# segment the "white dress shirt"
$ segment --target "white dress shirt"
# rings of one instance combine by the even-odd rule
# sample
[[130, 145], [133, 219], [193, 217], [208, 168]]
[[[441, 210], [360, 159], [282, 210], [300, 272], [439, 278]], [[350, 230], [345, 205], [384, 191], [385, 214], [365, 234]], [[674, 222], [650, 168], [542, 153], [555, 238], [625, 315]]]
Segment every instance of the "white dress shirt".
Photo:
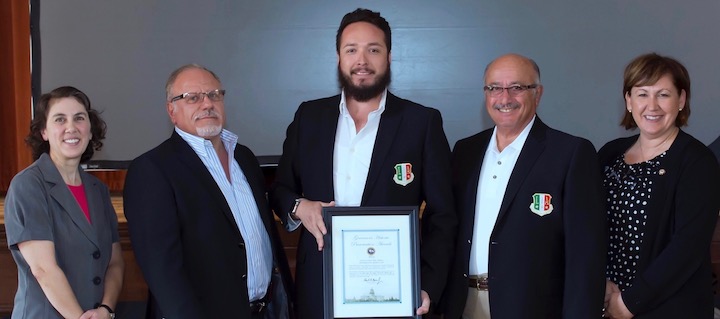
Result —
[[474, 230], [470, 256], [469, 275], [478, 275], [488, 273], [488, 260], [490, 236], [494, 228], [509, 180], [520, 153], [535, 119], [535, 116], [531, 121], [515, 139], [515, 140], [500, 152], [497, 146], [497, 127], [494, 128], [492, 136], [487, 148], [481, 168], [476, 197]]
[[190, 145], [206, 167], [221, 190], [231, 210], [232, 214], [246, 245], [248, 278], [247, 282], [249, 298], [250, 301], [261, 299], [265, 294], [271, 278], [272, 264], [272, 249], [269, 237], [261, 219], [258, 207], [247, 179], [234, 157], [234, 151], [237, 144], [238, 136], [227, 130], [223, 129], [220, 135], [224, 147], [228, 154], [230, 166], [230, 180], [228, 180], [218, 156], [209, 140], [187, 133], [175, 127], [175, 131]]
[[343, 91], [339, 107], [340, 112], [336, 132], [333, 159], [333, 174], [334, 198], [336, 206], [360, 206], [378, 130], [381, 116], [385, 109], [386, 91], [382, 95], [378, 109], [369, 113], [367, 121], [363, 128], [357, 131], [354, 121], [346, 106], [346, 99]]

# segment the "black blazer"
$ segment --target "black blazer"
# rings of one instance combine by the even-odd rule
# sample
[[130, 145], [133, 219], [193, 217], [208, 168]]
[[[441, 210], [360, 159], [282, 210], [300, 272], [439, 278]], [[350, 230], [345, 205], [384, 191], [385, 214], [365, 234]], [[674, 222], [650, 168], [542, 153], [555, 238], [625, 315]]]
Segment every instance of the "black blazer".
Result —
[[720, 137], [718, 137], [712, 143], [708, 145], [708, 147], [714, 154], [718, 160], [719, 162], [720, 160]]
[[[593, 145], [589, 141], [549, 128], [537, 116], [510, 177], [490, 239], [489, 256], [489, 299], [492, 318], [539, 318], [558, 319], [599, 318], [602, 314], [605, 286], [605, 263], [608, 237], [604, 197], [600, 176], [596, 168], [597, 158]], [[471, 245], [475, 220], [476, 197], [481, 165], [494, 129], [489, 129], [457, 142], [453, 152], [453, 186], [460, 222], [454, 262], [446, 292], [441, 302], [446, 318], [461, 318], [468, 292], [468, 274]], [[551, 194], [552, 212], [542, 217], [530, 211], [530, 207], [535, 193]]]
[[[457, 221], [453, 206], [450, 185], [450, 149], [443, 130], [441, 116], [438, 111], [397, 97], [388, 92], [384, 112], [382, 113], [362, 200], [360, 206], [420, 206], [422, 202], [426, 202], [421, 225], [421, 285], [433, 302], [439, 298], [444, 287], [452, 251]], [[329, 202], [334, 199], [333, 176], [333, 153], [339, 113], [340, 95], [302, 103], [289, 127], [275, 181], [270, 193], [270, 201], [273, 209], [281, 219], [286, 219], [298, 197]], [[323, 277], [322, 252], [318, 252], [315, 238], [302, 227], [297, 256], [296, 283], [298, 288], [297, 307], [301, 318], [323, 318]], [[415, 180], [404, 187], [393, 182], [394, 166], [399, 163], [411, 163]]]
[[[623, 301], [636, 318], [713, 318], [712, 278], [710, 256], [710, 244], [720, 208], [720, 202], [717, 198], [720, 193], [720, 168], [712, 152], [703, 144], [681, 130], [661, 163], [665, 173], [656, 177], [647, 210], [646, 232], [641, 245], [637, 273], [631, 287], [622, 293]], [[638, 135], [617, 139], [608, 143], [600, 149], [599, 156], [603, 171], [636, 142]]]
[[[136, 258], [162, 316], [170, 318], [250, 318], [250, 313], [246, 279], [247, 271], [245, 243], [224, 197], [212, 176], [194, 151], [177, 133], [173, 132], [172, 136], [157, 147], [132, 161], [127, 174], [124, 190], [124, 209]], [[238, 144], [234, 156], [247, 179], [252, 190], [264, 224], [271, 240], [276, 268], [283, 276], [284, 285], [279, 285], [281, 289], [291, 290], [291, 279], [287, 262], [265, 195], [265, 181], [256, 158], [248, 148]]]

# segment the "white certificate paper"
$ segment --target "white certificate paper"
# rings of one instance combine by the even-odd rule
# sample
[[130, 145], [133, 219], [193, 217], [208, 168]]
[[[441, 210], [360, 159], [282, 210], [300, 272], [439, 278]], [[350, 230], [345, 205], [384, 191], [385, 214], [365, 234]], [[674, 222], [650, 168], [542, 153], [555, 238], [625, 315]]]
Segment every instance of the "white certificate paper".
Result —
[[396, 303], [400, 301], [401, 294], [399, 236], [399, 229], [376, 230], [342, 230], [342, 272], [344, 284], [342, 296], [344, 303]]
[[373, 216], [332, 216], [332, 227], [341, 231], [332, 231], [333, 287], [333, 310], [335, 318], [384, 317], [409, 317], [414, 315], [412, 290], [411, 258], [410, 224], [408, 215], [377, 215]]

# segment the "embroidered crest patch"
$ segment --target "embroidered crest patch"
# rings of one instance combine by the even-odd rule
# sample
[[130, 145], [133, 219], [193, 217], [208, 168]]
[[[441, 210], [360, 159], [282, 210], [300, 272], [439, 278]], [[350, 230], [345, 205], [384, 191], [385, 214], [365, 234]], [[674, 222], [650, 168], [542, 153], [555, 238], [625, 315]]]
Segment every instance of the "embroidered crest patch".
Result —
[[396, 183], [402, 186], [406, 186], [414, 180], [414, 175], [412, 171], [412, 163], [399, 163], [394, 166], [395, 172], [393, 179]]
[[544, 216], [551, 213], [553, 210], [553, 206], [551, 202], [552, 196], [546, 193], [535, 193], [532, 197], [532, 202], [530, 206], [530, 210], [534, 213], [540, 216]]

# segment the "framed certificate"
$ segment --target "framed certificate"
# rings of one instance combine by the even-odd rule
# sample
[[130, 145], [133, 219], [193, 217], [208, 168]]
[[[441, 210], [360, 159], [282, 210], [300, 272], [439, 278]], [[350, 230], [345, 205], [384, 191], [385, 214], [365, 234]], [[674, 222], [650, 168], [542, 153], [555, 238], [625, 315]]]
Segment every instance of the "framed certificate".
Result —
[[418, 218], [418, 207], [323, 207], [323, 217], [328, 231], [324, 238], [325, 245], [323, 249], [325, 319], [344, 318], [421, 318], [415, 314], [420, 304]]

